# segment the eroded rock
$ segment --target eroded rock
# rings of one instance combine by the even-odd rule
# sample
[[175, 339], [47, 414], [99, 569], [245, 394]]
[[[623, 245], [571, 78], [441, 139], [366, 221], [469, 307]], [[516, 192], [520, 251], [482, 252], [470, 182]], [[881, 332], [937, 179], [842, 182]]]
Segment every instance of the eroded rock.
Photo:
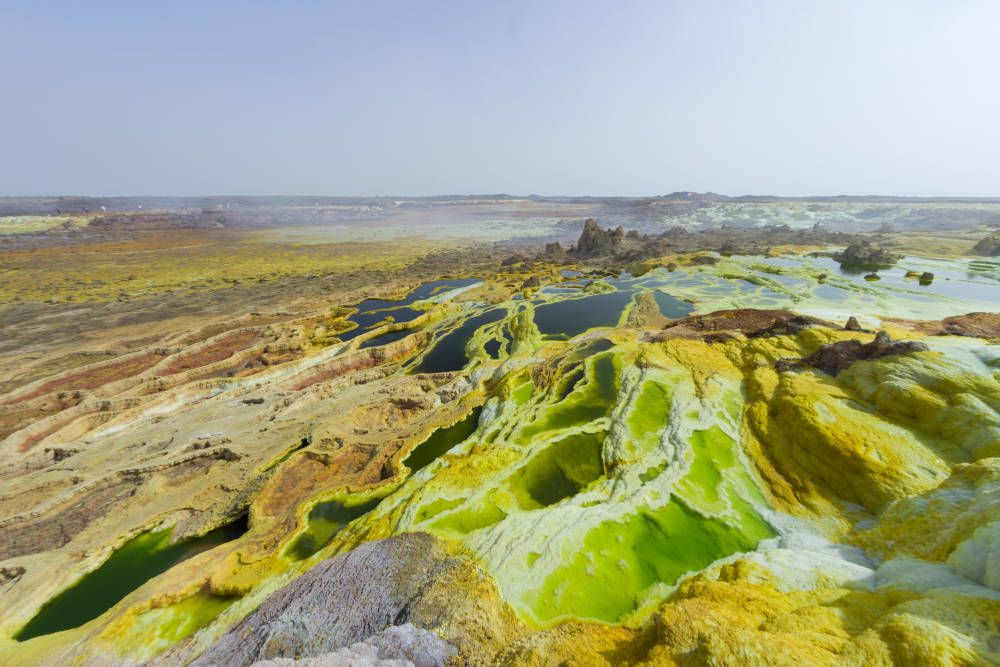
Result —
[[664, 328], [663, 335], [669, 337], [703, 337], [709, 334], [725, 333], [727, 334], [740, 333], [750, 338], [794, 334], [806, 328], [814, 326], [834, 326], [821, 319], [797, 314], [790, 311], [754, 309], [735, 309], [718, 311], [703, 315], [694, 315], [668, 323]]
[[844, 267], [869, 268], [894, 265], [901, 257], [866, 240], [865, 240], [850, 245], [841, 253], [833, 257]]
[[1000, 338], [1000, 313], [990, 312], [974, 312], [945, 318], [938, 321], [927, 321], [917, 322], [913, 325], [916, 330], [933, 335], [952, 335], [985, 338]]
[[561, 243], [557, 241], [555, 242], [547, 243], [541, 256], [548, 261], [560, 261], [566, 258], [567, 254]]
[[575, 254], [582, 257], [589, 257], [615, 255], [620, 251], [625, 234], [623, 228], [619, 227], [613, 230], [605, 230], [600, 227], [595, 219], [590, 218], [585, 221], [583, 229], [574, 249]]
[[891, 355], [911, 353], [930, 349], [926, 344], [916, 341], [895, 341], [884, 331], [879, 331], [871, 342], [864, 344], [855, 339], [828, 344], [823, 346], [810, 356], [800, 360], [780, 360], [777, 365], [778, 369], [783, 371], [798, 370], [808, 367], [814, 368], [834, 376], [847, 369], [856, 361], [877, 359]]
[[971, 250], [972, 254], [984, 256], [1000, 256], [1000, 232], [996, 232], [985, 237], [976, 243]]

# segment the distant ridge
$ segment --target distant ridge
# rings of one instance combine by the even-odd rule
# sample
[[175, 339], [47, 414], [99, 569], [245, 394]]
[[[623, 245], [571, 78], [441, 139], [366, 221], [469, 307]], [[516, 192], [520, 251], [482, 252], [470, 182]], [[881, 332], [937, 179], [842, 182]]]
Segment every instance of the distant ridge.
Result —
[[429, 206], [439, 203], [480, 203], [510, 201], [525, 201], [563, 203], [615, 203], [639, 205], [657, 202], [675, 202], [679, 204], [704, 205], [719, 203], [754, 203], [804, 201], [813, 202], [904, 203], [1000, 203], [1000, 197], [951, 197], [947, 196], [925, 197], [869, 195], [840, 195], [791, 197], [776, 195], [750, 195], [730, 196], [709, 192], [678, 191], [667, 194], [647, 197], [514, 195], [501, 193], [488, 194], [424, 196], [344, 196], [290, 195], [136, 196], [105, 197], [83, 196], [42, 196], [38, 197], [0, 196], [0, 216], [71, 214], [105, 211], [130, 211], [140, 209], [180, 210], [225, 207], [267, 208], [272, 207], [341, 206], [363, 206], [387, 208], [408, 205]]

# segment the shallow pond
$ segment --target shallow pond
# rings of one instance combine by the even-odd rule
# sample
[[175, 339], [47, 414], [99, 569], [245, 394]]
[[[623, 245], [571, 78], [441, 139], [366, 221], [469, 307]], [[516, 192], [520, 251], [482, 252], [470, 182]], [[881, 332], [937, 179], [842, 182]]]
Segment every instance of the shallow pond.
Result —
[[693, 305], [658, 290], [654, 290], [652, 294], [663, 316], [673, 319], [681, 318], [691, 313], [694, 309]]
[[398, 330], [390, 331], [367, 340], [360, 344], [359, 349], [364, 349], [388, 344], [400, 340], [413, 333], [416, 329], [402, 329]]
[[571, 338], [593, 327], [609, 327], [617, 324], [625, 306], [631, 301], [633, 294], [632, 290], [622, 290], [614, 292], [597, 294], [580, 298], [567, 299], [544, 304], [535, 308], [534, 319], [539, 331], [544, 335], [565, 339]]
[[[890, 288], [903, 298], [913, 298], [901, 291], [911, 292], [915, 296], [923, 295], [933, 297], [940, 296], [968, 303], [970, 308], [985, 304], [1000, 304], [1000, 282], [989, 274], [977, 271], [973, 267], [976, 260], [955, 259], [945, 260], [906, 256], [895, 266], [875, 271], [881, 279], [875, 283], [865, 283], [863, 276], [870, 272], [842, 268], [837, 262], [829, 258], [811, 258], [810, 262], [831, 274], [838, 274], [856, 283], [872, 285], [882, 289]], [[906, 278], [907, 271], [921, 273], [928, 271], [936, 275], [932, 283], [923, 286], [916, 277]]]
[[103, 564], [45, 604], [32, 620], [19, 631], [14, 638], [20, 641], [47, 634], [77, 627], [99, 616], [147, 581], [192, 556], [239, 537], [247, 530], [246, 517], [194, 539], [170, 544], [171, 529], [143, 533], [133, 538], [113, 552]]
[[407, 307], [412, 304], [430, 298], [447, 291], [464, 287], [480, 282], [479, 278], [462, 278], [458, 279], [444, 279], [426, 282], [417, 287], [401, 300], [366, 299], [355, 305], [358, 310], [347, 319], [357, 325], [357, 327], [341, 335], [341, 340], [348, 341], [364, 333], [372, 327], [391, 316], [396, 323], [406, 323], [420, 315], [424, 311]]
[[338, 532], [351, 522], [375, 508], [383, 497], [379, 496], [356, 501], [343, 499], [331, 500], [317, 504], [309, 513], [306, 528], [294, 541], [284, 553], [293, 560], [302, 560], [311, 556], [328, 544]]
[[417, 373], [432, 373], [458, 371], [465, 367], [469, 360], [465, 350], [466, 344], [479, 328], [498, 321], [506, 315], [507, 311], [503, 308], [497, 308], [470, 318], [454, 330], [440, 338], [424, 356], [413, 371]]
[[466, 439], [477, 429], [482, 407], [477, 407], [467, 416], [452, 426], [438, 429], [425, 440], [412, 450], [403, 463], [411, 472], [417, 472]]

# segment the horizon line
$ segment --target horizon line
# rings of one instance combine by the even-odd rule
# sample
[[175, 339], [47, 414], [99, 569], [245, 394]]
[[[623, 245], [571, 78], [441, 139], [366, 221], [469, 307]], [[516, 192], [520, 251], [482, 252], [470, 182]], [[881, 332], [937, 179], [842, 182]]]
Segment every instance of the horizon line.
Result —
[[442, 193], [430, 195], [402, 194], [323, 194], [307, 193], [273, 194], [121, 194], [111, 195], [89, 194], [0, 194], [0, 199], [214, 199], [273, 199], [284, 198], [408, 200], [463, 199], [492, 199], [503, 198], [519, 200], [544, 199], [649, 199], [717, 197], [732, 199], [756, 198], [761, 199], [843, 199], [847, 198], [868, 199], [975, 200], [1000, 200], [1000, 194], [990, 195], [950, 195], [946, 194], [926, 195], [868, 193], [864, 194], [814, 194], [802, 195], [745, 193], [737, 195], [729, 195], [712, 191], [675, 191], [671, 193], [636, 195], [580, 194], [558, 194], [466, 193]]

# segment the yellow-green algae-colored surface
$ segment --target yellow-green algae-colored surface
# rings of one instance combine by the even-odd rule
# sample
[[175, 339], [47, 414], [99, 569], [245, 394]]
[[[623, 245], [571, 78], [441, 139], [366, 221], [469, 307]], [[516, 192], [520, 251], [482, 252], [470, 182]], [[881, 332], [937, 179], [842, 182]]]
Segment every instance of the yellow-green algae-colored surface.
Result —
[[[216, 619], [240, 598], [233, 596], [221, 596], [204, 591], [200, 591], [175, 603], [161, 607], [154, 607], [141, 611], [120, 627], [111, 626], [105, 634], [105, 638], [114, 639], [123, 644], [139, 645], [143, 647], [135, 657], [138, 659], [149, 660], [170, 646], [190, 636]], [[120, 631], [121, 635], [115, 636]]]
[[[677, 581], [714, 563], [752, 550], [796, 523], [775, 509], [744, 438], [746, 410], [753, 410], [757, 383], [807, 383], [802, 402], [787, 403], [787, 389], [766, 399], [797, 415], [782, 425], [790, 447], [800, 446], [800, 453], [781, 452], [848, 502], [893, 496], [940, 481], [934, 449], [923, 434], [913, 434], [907, 412], [920, 413], [920, 392], [912, 392], [916, 405], [897, 400], [886, 410], [854, 392], [860, 378], [885, 367], [907, 376], [930, 374], [917, 383], [937, 389], [939, 409], [952, 402], [985, 429], [966, 425], [948, 438], [997, 441], [990, 436], [995, 378], [934, 352], [858, 364], [836, 379], [814, 371], [781, 379], [771, 366], [759, 367], [761, 355], [773, 361], [786, 356], [806, 356], [820, 344], [839, 339], [820, 331], [721, 346], [686, 340], [653, 345], [621, 342], [588, 357], [578, 344], [547, 365], [558, 370], [538, 384], [519, 375], [507, 399], [492, 399], [478, 430], [435, 462], [431, 474], [411, 479], [359, 522], [374, 525], [387, 520], [394, 531], [423, 530], [465, 543], [494, 576], [506, 598], [526, 619], [542, 625], [573, 616], [617, 623], [667, 597]], [[846, 448], [866, 447], [904, 436], [917, 469], [898, 464], [895, 483], [858, 494], [856, 485], [841, 487], [822, 470]], [[801, 446], [815, 426], [796, 432], [796, 423], [837, 428], [815, 442], [827, 452]], [[962, 389], [988, 402], [988, 409], [976, 411], [977, 401], [961, 398]], [[898, 380], [877, 382], [884, 392], [901, 391]], [[842, 387], [829, 395], [819, 387]], [[752, 379], [766, 369], [769, 379]], [[754, 393], [746, 399], [748, 377]], [[846, 409], [858, 414], [833, 417]]]
[[90, 221], [88, 216], [62, 216], [21, 215], [17, 216], [0, 216], [0, 235], [11, 234], [30, 234], [42, 232], [60, 226], [73, 228], [87, 225]]
[[759, 542], [777, 534], [763, 514], [770, 511], [751, 469], [737, 450], [739, 383], [720, 375], [701, 391], [683, 368], [639, 368], [634, 361], [644, 346], [623, 344], [587, 357], [572, 350], [557, 367], [562, 370], [529, 398], [492, 399], [479, 430], [428, 468], [433, 474], [413, 477], [359, 523], [390, 521], [394, 531], [423, 530], [465, 543], [495, 576], [507, 600], [528, 619], [543, 624], [568, 616], [616, 623], [650, 600], [662, 599], [682, 576], [740, 552], [754, 549]]

